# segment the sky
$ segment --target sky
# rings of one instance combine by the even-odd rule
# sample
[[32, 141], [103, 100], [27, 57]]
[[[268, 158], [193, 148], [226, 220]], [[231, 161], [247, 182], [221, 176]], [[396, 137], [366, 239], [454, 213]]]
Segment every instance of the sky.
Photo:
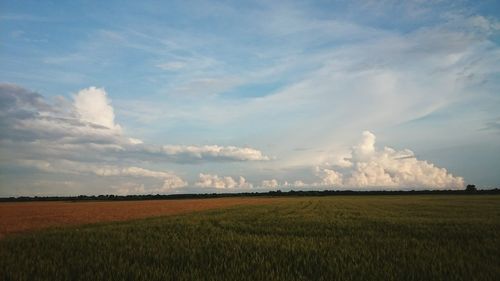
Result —
[[339, 190], [462, 189], [469, 183], [482, 188], [500, 187], [500, 3], [496, 1], [368, 1], [8, 1], [0, 2], [0, 196], [31, 196], [95, 194], [159, 194], [291, 190]]

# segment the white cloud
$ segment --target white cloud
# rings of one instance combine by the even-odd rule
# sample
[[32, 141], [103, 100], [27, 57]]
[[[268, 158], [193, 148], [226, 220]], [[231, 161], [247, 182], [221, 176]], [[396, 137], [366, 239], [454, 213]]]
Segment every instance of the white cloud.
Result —
[[194, 185], [198, 187], [209, 188], [229, 189], [234, 188], [253, 188], [252, 184], [248, 183], [244, 177], [240, 176], [238, 180], [236, 180], [229, 176], [222, 176], [207, 174], [199, 173], [199, 180]]
[[112, 129], [119, 130], [120, 128], [114, 121], [115, 116], [114, 111], [107, 96], [107, 94], [103, 88], [89, 87], [81, 90], [74, 96], [74, 106], [78, 115], [81, 120]]
[[263, 180], [261, 183], [260, 187], [267, 188], [282, 188], [280, 187], [287, 188], [296, 188], [311, 187], [316, 185], [314, 184], [307, 184], [305, 183], [301, 180], [296, 180], [292, 182], [285, 181], [283, 182], [279, 182], [279, 181], [275, 179], [270, 179], [272, 180]]
[[172, 175], [171, 173], [155, 171], [150, 170], [138, 167], [127, 167], [105, 166], [98, 166], [94, 168], [94, 166], [82, 166], [85, 167], [90, 167], [86, 170], [90, 170], [97, 175], [102, 176], [122, 176], [145, 177], [149, 177], [162, 179], [171, 177]]
[[290, 186], [295, 187], [303, 187], [307, 186], [307, 184], [300, 180], [297, 180], [292, 183], [288, 185]]
[[145, 187], [143, 183], [139, 184], [134, 182], [126, 182], [122, 183], [117, 186], [113, 187], [114, 193], [118, 194], [119, 195], [135, 195], [146, 194], [147, 192]]
[[446, 169], [437, 167], [433, 164], [422, 160], [418, 160], [415, 155], [411, 150], [406, 149], [398, 151], [390, 147], [386, 147], [380, 150], [375, 147], [375, 143], [376, 137], [372, 132], [364, 131], [360, 142], [352, 148], [351, 158], [347, 159], [352, 164], [350, 168], [341, 173], [333, 169], [323, 168], [317, 168], [318, 175], [321, 179], [321, 182], [313, 184], [324, 186], [362, 188], [370, 187], [381, 188], [425, 188], [436, 189], [461, 188], [465, 185], [463, 178], [452, 175]]
[[279, 186], [279, 182], [275, 179], [270, 179], [272, 180], [263, 180], [261, 183], [261, 187], [268, 188], [275, 188]]
[[359, 144], [353, 147], [352, 151], [352, 155], [353, 159], [360, 160], [364, 160], [363, 157], [372, 155], [375, 151], [375, 142], [376, 138], [374, 134], [368, 131], [364, 131], [362, 134], [362, 139]]
[[173, 157], [180, 158], [184, 157], [187, 159], [201, 160], [202, 159], [224, 160], [245, 161], [263, 161], [270, 160], [268, 156], [263, 155], [261, 151], [251, 148], [246, 147], [244, 148], [232, 146], [226, 146], [210, 145], [198, 146], [176, 145], [164, 145], [161, 150], [164, 154]]
[[56, 159], [48, 160], [17, 159], [15, 163], [25, 166], [37, 168], [42, 171], [58, 173], [91, 173], [98, 176], [108, 177], [115, 176], [145, 177], [150, 178], [163, 179], [178, 178], [172, 172], [156, 171], [134, 166], [125, 166], [107, 165], [64, 160]]
[[313, 185], [326, 186], [338, 187], [342, 186], [343, 182], [342, 183], [343, 178], [342, 174], [331, 169], [321, 168], [317, 167], [316, 170], [316, 174], [322, 179], [321, 182], [315, 184]]
[[[72, 104], [63, 98], [59, 98], [58, 103], [54, 105], [46, 102], [41, 95], [11, 84], [0, 84], [0, 101], [2, 101], [2, 110], [1, 115], [5, 122], [0, 123], [0, 139], [12, 141], [10, 145], [28, 147], [32, 150], [32, 154], [43, 154], [47, 157], [60, 157], [64, 154], [68, 157], [76, 158], [80, 157], [89, 158], [94, 157], [94, 161], [98, 161], [114, 159], [121, 160], [125, 158], [133, 161], [144, 160], [162, 162], [177, 162], [186, 163], [198, 162], [264, 161], [270, 159], [260, 151], [253, 148], [245, 147], [210, 145], [197, 146], [193, 145], [171, 145], [157, 146], [145, 144], [142, 140], [125, 135], [120, 125], [115, 123], [114, 110], [103, 88], [90, 87], [79, 91]], [[60, 104], [62, 108], [55, 107]]]
[[[475, 126], [496, 116], [499, 63], [500, 54], [496, 40], [500, 25], [496, 20], [454, 7], [434, 9], [417, 1], [412, 4], [379, 3], [375, 4], [349, 3], [347, 12], [338, 10], [329, 16], [320, 16], [310, 7], [280, 4], [241, 16], [241, 10], [237, 9], [235, 30], [245, 29], [246, 38], [265, 45], [242, 44], [239, 36], [216, 36], [158, 28], [117, 34], [102, 32], [97, 43], [84, 44], [70, 60], [90, 59], [94, 63], [116, 52], [116, 45], [153, 54], [146, 62], [168, 71], [149, 76], [147, 83], [160, 93], [169, 93], [159, 100], [155, 94], [137, 113], [142, 117], [158, 121], [146, 130], [161, 128], [175, 136], [171, 143], [182, 143], [188, 136], [193, 145], [150, 145], [125, 134], [116, 123], [113, 108], [104, 89], [92, 87], [80, 91], [64, 113], [35, 93], [15, 96], [16, 102], [0, 100], [0, 139], [10, 141], [0, 149], [3, 159], [16, 158], [43, 159], [47, 157], [136, 166], [146, 163], [200, 163], [258, 161], [254, 164], [240, 163], [217, 168], [218, 174], [241, 174], [242, 166], [259, 182], [263, 179], [255, 177], [256, 171], [280, 170], [284, 174], [265, 174], [265, 178], [278, 178], [278, 186], [289, 186], [285, 169], [307, 167], [289, 178], [302, 178], [307, 183], [333, 187], [422, 185], [431, 186], [460, 185], [458, 178], [425, 161], [417, 160], [411, 151], [375, 147], [375, 138], [369, 135], [351, 152], [346, 144], [352, 143], [352, 137], [365, 128], [388, 131], [389, 138], [404, 143], [414, 135], [429, 141], [419, 143], [422, 153], [441, 147], [445, 142], [488, 144], [496, 148], [497, 138], [483, 139], [485, 132], [474, 133]], [[488, 104], [488, 109], [470, 110], [454, 107], [448, 113], [455, 123], [451, 126], [422, 125], [417, 131], [404, 124], [463, 103], [477, 107], [479, 103]], [[383, 26], [367, 26], [397, 12], [413, 12], [422, 5], [425, 12], [417, 11], [427, 20], [404, 25], [404, 30], [398, 29], [401, 19]], [[457, 148], [450, 147], [458, 156], [435, 155], [443, 165], [461, 159], [454, 167], [470, 180], [477, 181], [465, 167], [471, 166]], [[272, 161], [258, 149], [229, 146], [203, 146], [207, 139], [248, 143], [278, 157], [280, 161]], [[484, 164], [481, 174], [494, 173], [493, 165]], [[45, 79], [62, 79], [57, 75], [41, 75]], [[129, 106], [123, 106], [123, 113], [135, 111]], [[389, 6], [407, 6], [411, 8], [386, 9]], [[294, 151], [296, 147], [309, 147], [308, 151]], [[185, 100], [186, 93], [201, 95]], [[192, 164], [182, 168], [193, 172]], [[499, 128], [495, 122], [488, 128]], [[442, 133], [434, 135], [437, 126]], [[117, 56], [110, 56], [112, 65]], [[255, 24], [255, 18], [264, 19]], [[194, 128], [203, 128], [199, 134]], [[10, 108], [18, 109], [14, 115]], [[315, 183], [314, 174], [320, 178]]]
[[164, 180], [162, 188], [163, 191], [167, 191], [172, 189], [176, 189], [184, 187], [188, 185], [188, 183], [181, 178], [177, 176], [172, 175], [168, 177], [163, 178], [165, 179]]
[[[306, 11], [292, 11], [280, 16], [284, 34], [300, 33], [299, 46], [292, 44], [280, 44], [278, 57], [272, 45], [263, 54], [274, 59], [264, 68], [272, 68], [284, 62], [288, 62], [286, 69], [269, 76], [285, 82], [282, 86], [257, 98], [245, 100], [220, 98], [205, 101], [188, 115], [184, 115], [185, 108], [174, 109], [181, 121], [192, 121], [199, 122], [208, 127], [223, 124], [230, 128], [241, 127], [251, 130], [246, 136], [235, 130], [236, 137], [253, 136], [251, 141], [268, 144], [274, 138], [286, 139], [274, 148], [272, 154], [278, 156], [282, 164], [291, 166], [306, 165], [315, 166], [323, 162], [325, 154], [322, 150], [333, 150], [349, 141], [347, 136], [352, 136], [365, 128], [379, 130], [421, 118], [470, 98], [476, 102], [481, 99], [494, 102], [495, 75], [498, 71], [499, 52], [489, 39], [477, 34], [474, 29], [462, 27], [469, 18], [462, 16], [460, 25], [455, 21], [445, 23], [443, 18], [436, 24], [419, 26], [401, 33], [396, 30], [382, 30], [354, 24], [356, 28], [347, 27], [328, 20], [324, 21], [310, 16]], [[338, 44], [329, 44], [332, 31], [330, 25], [347, 32], [343, 35], [349, 40], [340, 40]], [[489, 26], [493, 24], [481, 17], [470, 18], [474, 25]], [[304, 144], [319, 149], [294, 153], [289, 151]], [[243, 84], [248, 85], [263, 83], [265, 79], [259, 77]], [[285, 81], [293, 71], [302, 73], [299, 77]], [[317, 51], [301, 53], [299, 60], [297, 54], [302, 49], [313, 49]], [[456, 120], [466, 118], [462, 111], [456, 114]], [[321, 42], [328, 46], [322, 48], [312, 48]], [[358, 40], [352, 40], [352, 30], [356, 31], [355, 36]], [[451, 140], [457, 136], [445, 134]], [[327, 128], [317, 124], [329, 124]], [[306, 27], [304, 34], [299, 31]], [[294, 44], [297, 38], [292, 36]], [[222, 104], [226, 110], [220, 110]], [[451, 128], [442, 128], [449, 132]], [[420, 135], [429, 134], [424, 131]]]
[[[134, 166], [119, 166], [111, 165], [93, 164], [64, 160], [29, 160], [22, 159], [14, 161], [18, 164], [27, 167], [32, 167], [45, 172], [60, 174], [66, 174], [81, 175], [90, 174], [104, 177], [147, 178], [159, 180], [162, 182], [162, 187], [144, 190], [144, 184], [141, 182], [142, 190], [151, 193], [161, 193], [187, 186], [189, 184], [180, 177], [172, 172], [168, 171], [156, 171]], [[132, 185], [126, 181], [125, 186], [119, 185], [120, 189], [122, 187], [130, 191], [139, 190], [135, 188], [138, 184]], [[121, 193], [125, 193], [123, 188], [118, 192]], [[134, 188], [129, 188], [134, 185]]]
[[129, 142], [134, 145], [141, 144], [145, 143], [142, 141], [142, 140], [134, 138], [128, 138]]

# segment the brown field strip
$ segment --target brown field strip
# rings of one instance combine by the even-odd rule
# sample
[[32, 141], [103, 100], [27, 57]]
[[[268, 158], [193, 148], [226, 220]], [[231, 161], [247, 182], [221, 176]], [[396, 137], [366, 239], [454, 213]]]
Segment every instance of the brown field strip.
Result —
[[4, 237], [9, 234], [31, 231], [50, 227], [96, 223], [100, 222], [123, 221], [158, 216], [172, 215], [212, 209], [228, 207], [240, 205], [250, 205], [267, 204], [284, 200], [277, 198], [218, 198], [214, 199], [198, 199], [164, 200], [124, 201], [104, 201], [82, 202], [61, 202], [57, 201], [49, 202], [18, 202], [0, 203], [0, 238]]

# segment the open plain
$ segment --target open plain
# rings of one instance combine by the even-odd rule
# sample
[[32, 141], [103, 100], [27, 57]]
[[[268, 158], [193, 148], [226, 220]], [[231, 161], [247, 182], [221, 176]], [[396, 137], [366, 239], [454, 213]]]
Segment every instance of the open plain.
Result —
[[[497, 280], [500, 275], [500, 195], [412, 195], [408, 196], [353, 196], [235, 199], [205, 200], [124, 202], [78, 203], [75, 207], [87, 206], [86, 219], [77, 222], [98, 222], [102, 223], [58, 227], [9, 235], [0, 240], [0, 280], [323, 280]], [[102, 222], [103, 217], [110, 218], [112, 206], [124, 206], [132, 214], [120, 215], [118, 219], [139, 218], [132, 212], [138, 212], [143, 217], [153, 215], [158, 217], [118, 222]], [[59, 218], [58, 209], [71, 213], [72, 203], [52, 204], [60, 208], [47, 213]], [[163, 204], [165, 212], [149, 211]], [[59, 226], [72, 217], [66, 215]], [[186, 213], [189, 208], [198, 212]], [[90, 219], [92, 213], [99, 217]]]
[[278, 201], [281, 199], [271, 198], [227, 198], [205, 199], [159, 200], [125, 201], [96, 201], [90, 202], [82, 201], [74, 202], [66, 201], [62, 202], [58, 201], [46, 202], [10, 202], [0, 203], [0, 238], [8, 234], [30, 231], [51, 227], [86, 224], [103, 222], [122, 221], [150, 217], [171, 215], [204, 210], [227, 207], [238, 205], [264, 204]]

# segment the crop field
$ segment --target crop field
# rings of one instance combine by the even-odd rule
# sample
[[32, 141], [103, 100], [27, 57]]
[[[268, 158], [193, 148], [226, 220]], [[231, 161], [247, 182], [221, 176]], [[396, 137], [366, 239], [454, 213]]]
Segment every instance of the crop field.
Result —
[[413, 196], [347, 196], [280, 198], [276, 199], [256, 198], [251, 200], [270, 200], [258, 205], [235, 205], [190, 213], [117, 222], [105, 222], [87, 225], [75, 225], [7, 235], [0, 242], [0, 280], [498, 280], [500, 273], [500, 195], [443, 195]]
[[149, 217], [171, 215], [197, 211], [241, 205], [264, 204], [281, 200], [276, 198], [219, 198], [215, 199], [158, 200], [136, 201], [128, 201], [60, 202], [56, 201], [50, 202], [18, 202], [0, 203], [0, 238], [8, 234], [29, 231], [51, 227], [71, 225], [77, 225], [102, 222], [123, 221]]

